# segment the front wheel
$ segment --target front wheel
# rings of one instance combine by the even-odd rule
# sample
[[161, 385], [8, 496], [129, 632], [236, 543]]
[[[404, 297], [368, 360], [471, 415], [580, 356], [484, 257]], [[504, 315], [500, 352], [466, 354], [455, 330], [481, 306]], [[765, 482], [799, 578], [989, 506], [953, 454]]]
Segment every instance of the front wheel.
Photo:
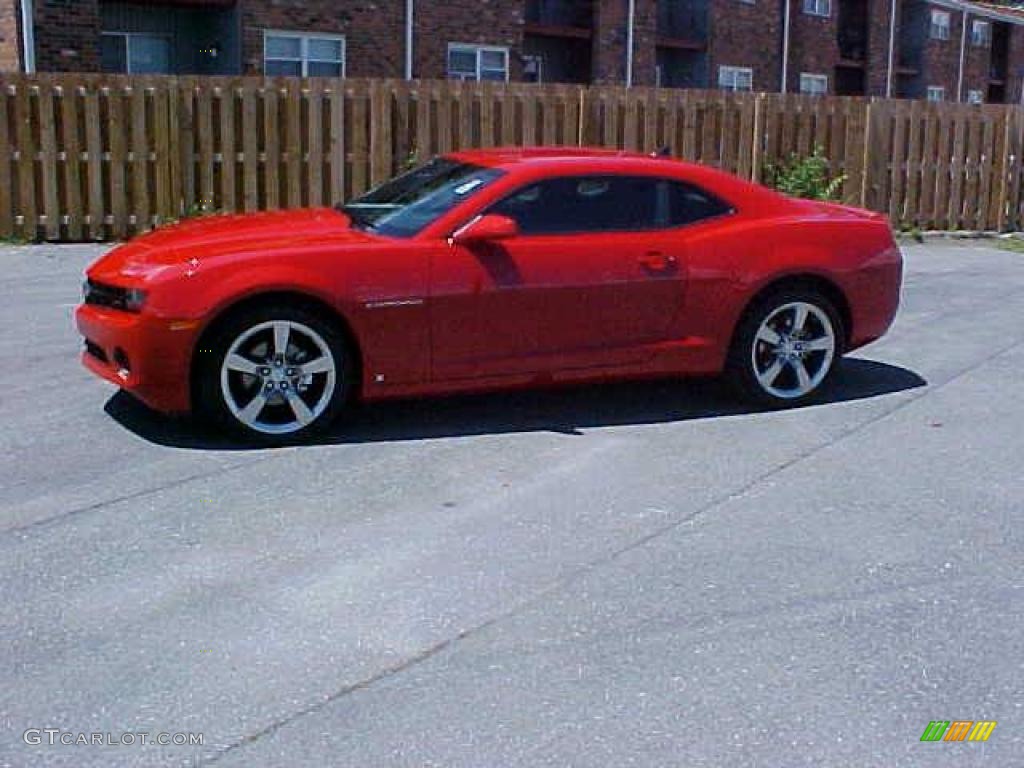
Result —
[[842, 352], [843, 329], [838, 313], [828, 300], [812, 290], [787, 290], [773, 293], [758, 301], [744, 317], [736, 334], [727, 365], [727, 376], [744, 396], [759, 403], [775, 407], [799, 405], [811, 400], [829, 381]]
[[222, 423], [237, 432], [263, 442], [278, 443], [301, 438], [320, 430], [334, 419], [345, 405], [351, 382], [351, 366], [344, 339], [335, 326], [317, 314], [302, 308], [283, 305], [252, 308], [231, 317], [218, 331], [200, 370], [198, 407], [211, 412]]

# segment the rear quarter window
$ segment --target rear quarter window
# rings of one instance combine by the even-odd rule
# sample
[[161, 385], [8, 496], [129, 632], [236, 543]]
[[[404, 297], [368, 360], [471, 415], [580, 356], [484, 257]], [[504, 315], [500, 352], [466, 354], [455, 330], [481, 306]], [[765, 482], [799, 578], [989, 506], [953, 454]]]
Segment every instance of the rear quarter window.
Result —
[[697, 187], [683, 182], [671, 181], [666, 183], [665, 226], [672, 227], [684, 226], [731, 213], [734, 209], [730, 205]]

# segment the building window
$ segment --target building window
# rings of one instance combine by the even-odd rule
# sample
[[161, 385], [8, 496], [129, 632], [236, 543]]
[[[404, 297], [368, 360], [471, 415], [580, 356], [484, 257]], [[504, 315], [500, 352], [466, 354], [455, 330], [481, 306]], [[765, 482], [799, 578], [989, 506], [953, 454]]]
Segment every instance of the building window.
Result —
[[945, 100], [945, 88], [942, 86], [927, 86], [927, 100], [933, 102], [940, 102]]
[[101, 37], [101, 68], [103, 72], [138, 74], [171, 74], [171, 48], [169, 38], [164, 36], [118, 32], [104, 32]]
[[719, 88], [732, 91], [752, 91], [752, 68], [728, 66], [720, 66], [719, 70], [718, 81]]
[[931, 10], [930, 38], [938, 40], [950, 40], [950, 32], [951, 18], [948, 12], [936, 10]]
[[533, 55], [523, 55], [523, 80], [526, 82], [539, 83], [543, 83], [543, 56], [534, 54]]
[[828, 93], [828, 79], [827, 75], [821, 74], [801, 73], [800, 78], [800, 91], [802, 94], [815, 95], [824, 95]]
[[973, 89], [968, 91], [967, 99], [968, 103], [973, 104], [982, 104], [984, 101], [984, 96], [982, 90], [975, 90]]
[[457, 44], [449, 44], [447, 71], [449, 78], [474, 81], [478, 80], [507, 81], [509, 76], [508, 62], [509, 58], [508, 48]]
[[803, 0], [803, 11], [805, 14], [825, 17], [831, 16], [831, 0]]
[[345, 73], [345, 40], [343, 36], [275, 31], [265, 31], [264, 36], [264, 73], [268, 76], [278, 76], [343, 77]]
[[972, 45], [979, 47], [988, 47], [991, 42], [991, 25], [985, 21], [974, 20], [972, 23], [971, 35]]

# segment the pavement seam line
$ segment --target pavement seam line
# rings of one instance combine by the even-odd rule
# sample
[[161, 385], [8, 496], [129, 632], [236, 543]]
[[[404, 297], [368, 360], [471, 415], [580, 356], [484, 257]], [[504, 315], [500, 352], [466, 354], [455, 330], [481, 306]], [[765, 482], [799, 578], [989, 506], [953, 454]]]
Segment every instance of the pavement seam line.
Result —
[[377, 683], [395, 676], [439, 654], [464, 640], [501, 622], [540, 602], [553, 592], [614, 561], [626, 553], [638, 549], [718, 507], [744, 495], [768, 479], [860, 432], [882, 421], [931, 394], [943, 389], [1024, 343], [1024, 339], [1018, 339], [961, 370], [941, 383], [909, 396], [892, 407], [839, 433], [834, 437], [812, 447], [760, 474], [739, 488], [720, 495], [685, 517], [672, 522], [620, 548], [581, 566], [571, 573], [553, 582], [512, 606], [507, 610], [425, 649], [402, 662], [327, 695], [324, 699], [292, 713], [230, 744], [209, 758], [197, 760], [197, 765], [210, 765], [220, 760], [232, 752], [252, 744], [309, 714], [313, 714], [353, 693], [368, 689]]

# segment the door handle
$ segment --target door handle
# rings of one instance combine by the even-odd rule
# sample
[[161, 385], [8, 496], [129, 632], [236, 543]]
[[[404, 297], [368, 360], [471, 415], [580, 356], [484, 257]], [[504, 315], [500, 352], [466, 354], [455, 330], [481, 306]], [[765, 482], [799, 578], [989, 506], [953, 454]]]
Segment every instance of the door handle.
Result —
[[649, 270], [661, 272], [670, 270], [675, 268], [677, 261], [676, 257], [670, 254], [666, 254], [659, 251], [649, 251], [638, 257], [638, 261], [641, 266]]

